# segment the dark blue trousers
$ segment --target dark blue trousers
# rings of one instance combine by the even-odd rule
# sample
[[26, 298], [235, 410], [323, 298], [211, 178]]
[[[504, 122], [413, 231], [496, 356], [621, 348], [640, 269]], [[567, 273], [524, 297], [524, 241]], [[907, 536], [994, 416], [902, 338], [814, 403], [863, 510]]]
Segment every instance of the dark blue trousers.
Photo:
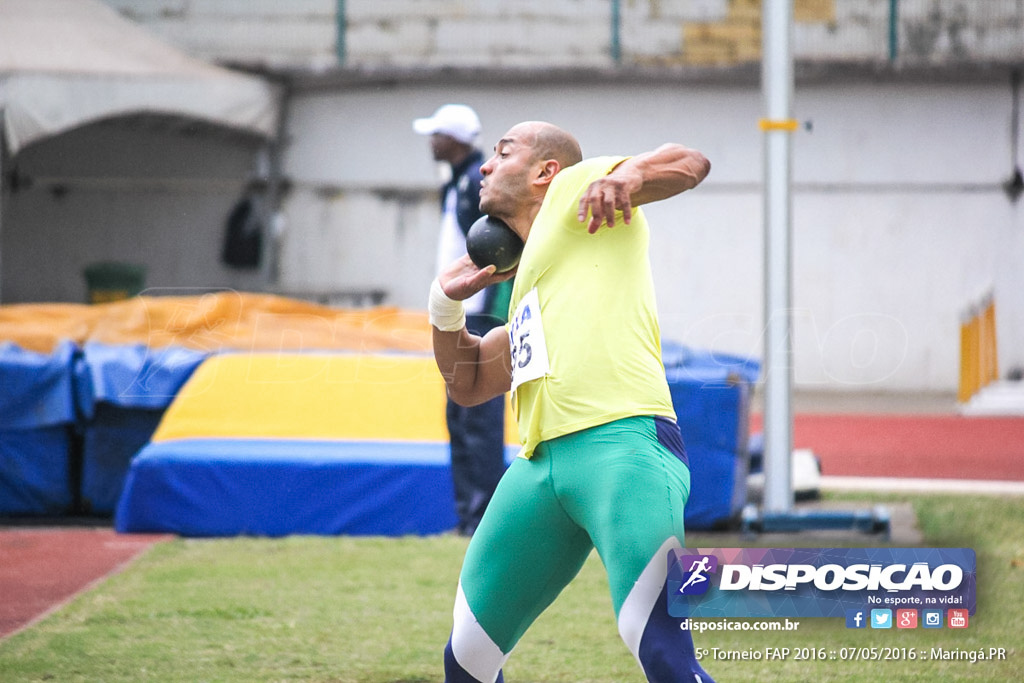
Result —
[[[458, 519], [458, 533], [465, 535], [473, 535], [497, 485], [506, 468], [504, 454], [504, 430], [505, 408], [504, 396], [499, 396], [483, 404], [467, 408], [447, 400], [446, 417], [450, 441], [451, 466], [456, 512]], [[472, 333], [482, 335], [498, 323], [492, 316], [467, 316], [467, 326]]]
[[475, 530], [505, 469], [504, 452], [504, 397], [500, 396], [483, 404], [468, 408], [460, 406], [449, 400], [447, 407], [447, 423], [450, 437], [451, 467], [459, 534], [471, 535]]

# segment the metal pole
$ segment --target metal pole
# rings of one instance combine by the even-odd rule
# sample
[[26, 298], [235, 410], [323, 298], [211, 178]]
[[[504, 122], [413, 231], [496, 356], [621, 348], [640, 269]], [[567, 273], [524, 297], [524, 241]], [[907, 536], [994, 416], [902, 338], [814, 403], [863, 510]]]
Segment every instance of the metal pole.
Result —
[[347, 24], [346, 5], [345, 0], [336, 0], [336, 56], [338, 66], [344, 66], [346, 62], [347, 43], [346, 45]]
[[898, 0], [890, 0], [889, 7], [889, 58], [890, 62], [895, 61], [898, 55]]
[[612, 0], [611, 5], [611, 18], [610, 25], [611, 31], [610, 46], [611, 56], [614, 64], [619, 65], [622, 59], [621, 50], [621, 4], [620, 0]]
[[792, 0], [764, 0], [762, 23], [763, 40], [762, 84], [766, 114], [760, 125], [764, 135], [764, 216], [765, 338], [765, 486], [763, 508], [770, 512], [786, 512], [792, 508], [793, 499], [791, 475], [792, 433], [791, 397], [792, 381], [791, 299], [791, 205], [790, 196], [791, 174], [791, 136], [798, 126], [792, 115], [793, 70], [790, 40], [792, 29]]
[[280, 230], [283, 219], [283, 155], [293, 92], [290, 83], [282, 83], [279, 93], [277, 128], [273, 139], [266, 144], [269, 155], [269, 173], [266, 230], [263, 241], [264, 255], [264, 285], [272, 292], [279, 286], [280, 274], [281, 235]]

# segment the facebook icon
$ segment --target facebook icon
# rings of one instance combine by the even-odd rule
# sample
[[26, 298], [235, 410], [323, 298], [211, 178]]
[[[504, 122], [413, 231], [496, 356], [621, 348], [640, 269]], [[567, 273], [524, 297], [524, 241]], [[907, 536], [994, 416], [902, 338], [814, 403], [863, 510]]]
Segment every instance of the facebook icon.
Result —
[[866, 612], [862, 609], [846, 609], [846, 628], [866, 628]]

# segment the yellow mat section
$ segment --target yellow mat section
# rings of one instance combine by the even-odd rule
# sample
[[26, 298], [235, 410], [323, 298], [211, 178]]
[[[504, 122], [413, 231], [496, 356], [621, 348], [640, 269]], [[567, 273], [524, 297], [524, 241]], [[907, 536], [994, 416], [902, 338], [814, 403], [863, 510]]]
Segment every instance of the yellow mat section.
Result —
[[[200, 365], [169, 407], [151, 441], [156, 442], [190, 438], [248, 438], [383, 441], [447, 442], [444, 385], [432, 356], [389, 354], [246, 353], [212, 356]], [[506, 443], [518, 444], [514, 421], [506, 404]]]

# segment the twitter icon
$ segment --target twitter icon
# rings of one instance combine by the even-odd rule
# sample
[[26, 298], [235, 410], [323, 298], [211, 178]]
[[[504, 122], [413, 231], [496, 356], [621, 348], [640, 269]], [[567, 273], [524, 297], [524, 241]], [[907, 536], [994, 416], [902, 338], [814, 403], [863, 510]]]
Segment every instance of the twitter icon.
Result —
[[875, 629], [892, 629], [892, 611], [889, 609], [873, 609], [871, 612], [871, 627]]

